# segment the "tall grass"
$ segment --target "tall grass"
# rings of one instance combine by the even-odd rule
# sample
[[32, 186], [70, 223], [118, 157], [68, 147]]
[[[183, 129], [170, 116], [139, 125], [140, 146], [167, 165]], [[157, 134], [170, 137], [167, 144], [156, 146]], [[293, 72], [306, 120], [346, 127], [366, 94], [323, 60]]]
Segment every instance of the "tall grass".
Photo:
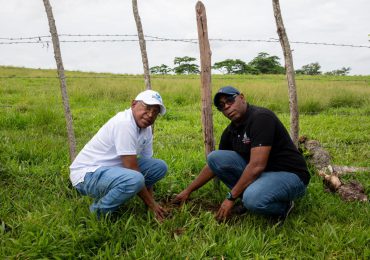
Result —
[[[222, 185], [220, 191], [216, 191], [211, 183], [194, 193], [190, 202], [181, 208], [173, 208], [171, 217], [162, 223], [157, 223], [137, 197], [123, 206], [117, 216], [101, 220], [90, 214], [88, 208], [91, 199], [79, 196], [71, 186], [68, 177], [68, 146], [58, 81], [54, 71], [2, 67], [0, 74], [0, 258], [32, 259], [47, 258], [63, 258], [196, 259], [294, 258], [327, 259], [365, 259], [370, 257], [370, 230], [369, 203], [346, 203], [340, 200], [337, 195], [324, 192], [321, 179], [314, 173], [306, 196], [297, 202], [297, 206], [284, 225], [280, 226], [268, 219], [250, 214], [232, 218], [228, 223], [217, 223], [212, 212], [223, 199], [227, 189]], [[334, 164], [370, 167], [370, 104], [370, 77], [297, 77], [301, 134], [319, 140], [332, 156]], [[155, 122], [155, 157], [164, 159], [169, 166], [169, 175], [156, 186], [156, 198], [164, 203], [170, 196], [184, 188], [199, 172], [204, 164], [203, 136], [201, 127], [199, 77], [191, 76], [157, 76], [152, 79], [153, 88], [161, 92], [169, 112]], [[110, 117], [127, 107], [138, 92], [144, 89], [143, 78], [119, 75], [124, 78], [84, 78], [88, 76], [98, 77], [111, 75], [89, 73], [67, 72], [67, 82], [79, 150]], [[272, 108], [289, 129], [288, 97], [285, 76], [264, 76], [216, 76], [212, 78], [213, 91], [224, 85], [233, 85], [241, 89], [251, 103]], [[221, 114], [213, 110], [214, 125], [216, 144], [228, 122]], [[364, 183], [366, 194], [370, 195], [370, 177], [368, 172], [347, 176], [346, 181], [355, 178]], [[3, 78], [20, 76], [41, 78]]]

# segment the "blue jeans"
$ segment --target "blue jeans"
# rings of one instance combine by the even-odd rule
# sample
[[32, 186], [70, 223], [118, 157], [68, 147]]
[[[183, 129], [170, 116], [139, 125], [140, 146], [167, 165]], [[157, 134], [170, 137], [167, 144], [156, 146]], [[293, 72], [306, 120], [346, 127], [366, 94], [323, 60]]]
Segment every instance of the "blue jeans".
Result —
[[85, 175], [84, 181], [75, 186], [79, 193], [93, 197], [95, 200], [90, 207], [90, 212], [95, 212], [99, 215], [114, 212], [119, 206], [127, 201], [143, 189], [144, 185], [148, 188], [150, 188], [157, 182], [164, 177], [167, 171], [167, 166], [164, 161], [157, 159], [138, 158], [138, 165], [141, 172], [121, 167], [100, 167], [94, 172], [90, 172]]
[[[246, 188], [242, 195], [242, 202], [247, 209], [254, 213], [277, 217], [285, 215], [291, 201], [303, 196], [306, 191], [306, 187], [304, 184], [296, 174], [288, 172], [263, 172], [257, 179]], [[210, 152], [207, 159], [208, 165], [212, 171], [228, 188], [232, 189], [238, 181], [247, 165], [246, 161], [237, 153], [233, 151], [221, 150]]]

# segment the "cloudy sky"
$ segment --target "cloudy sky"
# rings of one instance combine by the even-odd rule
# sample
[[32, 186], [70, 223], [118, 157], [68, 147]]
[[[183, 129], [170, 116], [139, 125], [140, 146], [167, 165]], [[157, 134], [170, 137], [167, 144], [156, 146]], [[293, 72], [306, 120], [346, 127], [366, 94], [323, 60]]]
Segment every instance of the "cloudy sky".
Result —
[[[281, 11], [290, 42], [313, 42], [370, 46], [370, 0], [280, 0]], [[0, 0], [0, 65], [7, 65], [38, 68], [56, 68], [52, 47], [44, 42], [29, 44], [13, 44], [20, 41], [38, 41], [34, 39], [16, 40], [20, 38], [50, 35], [47, 19], [42, 0]], [[132, 35], [137, 33], [130, 0], [50, 0], [59, 34], [79, 35], [94, 34]], [[209, 34], [209, 39], [264, 40], [278, 39], [271, 0], [203, 0], [207, 14]], [[143, 73], [139, 44], [135, 41], [116, 42], [61, 42], [61, 49], [65, 70], [122, 73]], [[195, 9], [196, 0], [138, 0], [139, 10], [145, 35], [176, 39], [197, 39], [197, 31]], [[319, 62], [322, 72], [351, 66], [351, 75], [362, 74], [370, 75], [370, 48], [329, 46], [291, 43], [295, 69], [313, 62]], [[243, 60], [248, 62], [260, 52], [265, 52], [280, 57], [283, 65], [283, 55], [279, 42], [247, 42], [211, 41], [212, 63], [230, 58]], [[174, 57], [189, 56], [199, 58], [198, 44], [182, 42], [155, 42], [147, 41], [147, 48], [150, 66], [165, 64], [173, 68]], [[137, 39], [134, 37], [70, 37], [63, 36], [60, 40], [78, 40]], [[41, 38], [43, 42], [49, 38]]]

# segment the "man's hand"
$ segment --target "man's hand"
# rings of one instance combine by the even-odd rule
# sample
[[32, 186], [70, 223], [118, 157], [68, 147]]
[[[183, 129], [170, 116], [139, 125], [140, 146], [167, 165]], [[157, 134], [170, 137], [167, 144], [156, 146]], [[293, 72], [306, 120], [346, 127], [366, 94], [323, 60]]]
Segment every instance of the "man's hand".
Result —
[[166, 209], [165, 209], [157, 203], [156, 202], [151, 206], [149, 207], [154, 213], [157, 220], [161, 222], [165, 219], [168, 213]]
[[205, 184], [215, 176], [212, 172], [208, 165], [205, 165], [195, 180], [185, 189], [172, 200], [172, 203], [181, 204], [183, 204], [189, 197], [191, 193], [197, 190]]
[[188, 201], [189, 195], [190, 197], [190, 192], [185, 189], [172, 200], [172, 203], [176, 204], [180, 204], [181, 206], [187, 199]]
[[223, 221], [227, 219], [227, 218], [230, 214], [231, 210], [232, 209], [234, 205], [234, 201], [233, 201], [226, 199], [225, 199], [221, 205], [216, 215], [216, 219], [219, 221]]

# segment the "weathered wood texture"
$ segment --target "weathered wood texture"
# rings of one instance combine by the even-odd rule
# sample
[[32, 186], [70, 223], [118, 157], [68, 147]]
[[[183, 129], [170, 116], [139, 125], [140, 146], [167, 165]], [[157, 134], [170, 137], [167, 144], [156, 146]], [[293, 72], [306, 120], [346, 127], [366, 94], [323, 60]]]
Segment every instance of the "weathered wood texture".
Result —
[[286, 75], [288, 83], [289, 100], [290, 114], [290, 127], [291, 137], [295, 145], [298, 146], [299, 130], [299, 119], [298, 106], [296, 86], [295, 77], [295, 73], [293, 63], [292, 53], [286, 31], [284, 26], [282, 17], [280, 9], [279, 0], [273, 0], [273, 9], [277, 27], [277, 31], [281, 45], [283, 50], [285, 62]]
[[56, 60], [57, 70], [59, 78], [63, 104], [67, 128], [68, 139], [69, 147], [70, 160], [73, 161], [76, 156], [76, 143], [75, 136], [73, 128], [73, 122], [69, 102], [67, 91], [66, 77], [65, 76], [64, 70], [61, 53], [59, 40], [51, 5], [50, 4], [49, 0], [43, 0], [46, 12], [48, 19], [49, 27], [52, 38], [55, 60]]
[[349, 174], [357, 172], [369, 172], [370, 169], [367, 167], [344, 166], [332, 165], [331, 157], [328, 151], [322, 147], [319, 141], [315, 140], [309, 140], [306, 136], [302, 136], [298, 139], [302, 150], [306, 150], [310, 156], [309, 157], [308, 162], [315, 167], [318, 171], [325, 171], [329, 167], [333, 168], [331, 171], [336, 173], [338, 176], [346, 174]]
[[201, 87], [202, 109], [202, 119], [205, 149], [206, 156], [215, 149], [213, 129], [212, 107], [211, 78], [211, 53], [209, 41], [208, 36], [207, 21], [205, 8], [202, 2], [198, 1], [196, 5], [196, 13], [198, 33], [201, 67]]
[[143, 66], [144, 72], [144, 77], [146, 89], [151, 89], [151, 83], [149, 65], [146, 48], [146, 44], [143, 32], [142, 25], [138, 10], [137, 4], [137, 0], [132, 0], [132, 4], [134, 16], [137, 28], [138, 35], [140, 48], [141, 52]]

